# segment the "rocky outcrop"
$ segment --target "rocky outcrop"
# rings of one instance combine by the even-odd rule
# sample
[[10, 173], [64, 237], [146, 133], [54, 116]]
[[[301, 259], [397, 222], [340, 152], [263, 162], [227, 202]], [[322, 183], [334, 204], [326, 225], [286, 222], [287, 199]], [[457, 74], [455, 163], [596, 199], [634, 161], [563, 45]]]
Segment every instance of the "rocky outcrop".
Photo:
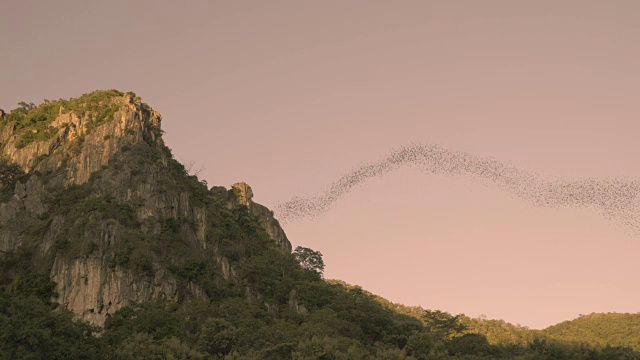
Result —
[[238, 204], [247, 206], [251, 214], [257, 218], [262, 226], [273, 240], [282, 248], [289, 252], [292, 250], [291, 245], [284, 231], [277, 220], [274, 216], [274, 212], [262, 205], [252, 202], [253, 192], [250, 186], [243, 182], [239, 182], [232, 185], [232, 188], [235, 190]]
[[60, 168], [65, 158], [72, 157], [68, 164], [69, 173], [66, 180], [70, 183], [81, 184], [87, 181], [90, 175], [105, 166], [122, 145], [124, 141], [134, 142], [144, 136], [153, 139], [157, 136], [154, 129], [161, 127], [161, 115], [153, 110], [147, 110], [130, 95], [126, 95], [112, 100], [118, 107], [112, 120], [96, 128], [88, 128], [92, 114], [85, 114], [82, 118], [73, 112], [65, 113], [62, 105], [58, 117], [49, 125], [57, 130], [56, 135], [49, 140], [42, 142], [34, 142], [24, 147], [19, 147], [18, 136], [14, 125], [4, 126], [0, 132], [0, 155], [19, 165], [26, 171], [36, 170], [41, 172], [50, 171]]
[[57, 290], [60, 295], [56, 300], [66, 309], [71, 310], [89, 322], [100, 325], [117, 310], [133, 303], [155, 299], [166, 299], [178, 301], [178, 289], [176, 279], [166, 269], [158, 268], [155, 272], [153, 277], [141, 277], [131, 270], [120, 268], [111, 270], [105, 258], [81, 258], [70, 261], [57, 257], [51, 270], [52, 278], [57, 284]]
[[[95, 115], [89, 111], [79, 114], [61, 105], [57, 117], [48, 125], [57, 130], [53, 137], [19, 147], [19, 129], [15, 124], [0, 121], [0, 157], [18, 165], [25, 173], [0, 203], [0, 255], [24, 246], [34, 248], [34, 263], [46, 269], [57, 284], [57, 303], [93, 324], [102, 325], [107, 317], [124, 306], [154, 299], [169, 299], [179, 301], [183, 299], [207, 297], [207, 291], [195, 280], [198, 276], [197, 259], [209, 259], [217, 265], [220, 276], [213, 279], [217, 286], [224, 287], [229, 283], [238, 283], [238, 272], [234, 265], [219, 249], [220, 241], [213, 230], [212, 207], [202, 200], [213, 193], [173, 159], [161, 138], [161, 116], [139, 100], [133, 93], [111, 98], [102, 105], [115, 107], [109, 118], [96, 122]], [[251, 188], [242, 182], [233, 186], [238, 196], [226, 200], [229, 207], [245, 205], [271, 238], [286, 252], [291, 252], [291, 246], [284, 232], [267, 208], [253, 202]], [[182, 258], [196, 259], [185, 265]]]

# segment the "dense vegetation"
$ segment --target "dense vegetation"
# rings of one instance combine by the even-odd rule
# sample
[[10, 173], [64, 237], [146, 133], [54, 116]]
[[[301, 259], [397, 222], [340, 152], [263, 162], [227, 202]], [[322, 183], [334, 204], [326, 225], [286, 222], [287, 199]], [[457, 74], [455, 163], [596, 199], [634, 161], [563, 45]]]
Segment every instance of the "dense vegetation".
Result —
[[[122, 309], [109, 319], [102, 330], [72, 320], [72, 313], [58, 309], [52, 300], [54, 285], [46, 275], [30, 269], [30, 251], [23, 249], [0, 258], [0, 359], [38, 358], [57, 359], [332, 359], [616, 359], [640, 359], [639, 354], [628, 347], [592, 346], [575, 342], [572, 335], [565, 336], [538, 334], [519, 345], [509, 341], [501, 345], [488, 342], [488, 335], [505, 326], [503, 322], [486, 323], [483, 333], [474, 333], [470, 328], [475, 320], [438, 311], [424, 310], [421, 321], [386, 308], [371, 295], [356, 287], [349, 287], [324, 281], [313, 271], [296, 266], [294, 258], [283, 254], [283, 260], [289, 260], [292, 272], [277, 281], [296, 283], [301, 297], [308, 306], [308, 314], [300, 314], [281, 302], [279, 308], [268, 308], [257, 303], [248, 303], [244, 297], [236, 295], [225, 296], [211, 301], [195, 300], [178, 303], [163, 301], [150, 302]], [[603, 315], [593, 324], [583, 324], [575, 329], [607, 327], [618, 322], [624, 317]], [[267, 271], [265, 282], [278, 276], [280, 265], [263, 264], [263, 270]], [[515, 334], [527, 330], [513, 327], [507, 331]]]
[[[593, 315], [552, 327], [545, 331], [534, 331], [498, 320], [472, 319], [467, 316], [394, 304], [355, 286], [323, 279], [324, 263], [320, 252], [300, 247], [290, 254], [278, 248], [246, 206], [229, 206], [237, 194], [222, 187], [211, 188], [188, 173], [165, 146], [146, 136], [142, 141], [126, 143], [104, 169], [93, 174], [88, 183], [79, 186], [47, 188], [46, 210], [26, 229], [35, 241], [26, 243], [12, 251], [0, 252], [0, 359], [389, 359], [554, 359], [640, 359], [639, 315]], [[36, 244], [52, 226], [52, 219], [56, 219], [52, 250], [54, 256], [74, 258], [94, 256], [102, 250], [111, 268], [124, 267], [142, 277], [152, 277], [159, 263], [179, 279], [179, 301], [152, 301], [123, 308], [110, 317], [101, 329], [76, 320], [56, 302], [55, 285], [50, 279], [51, 257], [43, 257]], [[153, 174], [163, 192], [176, 191], [187, 193], [191, 203], [206, 210], [207, 232], [216, 245], [205, 251], [187, 240], [194, 225], [189, 218], [162, 218], [155, 224], [140, 224], [136, 218], [136, 200], [121, 203], [103, 190], [109, 180], [119, 176], [128, 180], [132, 188]], [[77, 99], [48, 102], [39, 106], [24, 103], [0, 121], [16, 127], [22, 146], [49, 139], [52, 133], [51, 123], [60, 111], [71, 111], [90, 120], [89, 130], [112, 117], [117, 108], [111, 100], [122, 92], [107, 91], [89, 94]], [[7, 161], [0, 161], [0, 203], [11, 194], [16, 183], [29, 176]], [[108, 248], [83, 240], [94, 236], [106, 222], [117, 228], [118, 240]], [[236, 281], [225, 281], [214, 260], [215, 256], [223, 256], [239, 271]], [[188, 285], [196, 285], [205, 292], [206, 300], [186, 297]], [[143, 231], [144, 226], [156, 226], [158, 231]], [[37, 176], [55, 178], [61, 174], [51, 173]], [[155, 164], [163, 164], [160, 172]]]
[[544, 331], [551, 338], [574, 343], [583, 343], [595, 346], [603, 347], [608, 345], [617, 346], [628, 346], [640, 352], [640, 313], [632, 314], [611, 313], [603, 314], [592, 313], [594, 314], [583, 315], [576, 319], [571, 321], [566, 321], [550, 327]]

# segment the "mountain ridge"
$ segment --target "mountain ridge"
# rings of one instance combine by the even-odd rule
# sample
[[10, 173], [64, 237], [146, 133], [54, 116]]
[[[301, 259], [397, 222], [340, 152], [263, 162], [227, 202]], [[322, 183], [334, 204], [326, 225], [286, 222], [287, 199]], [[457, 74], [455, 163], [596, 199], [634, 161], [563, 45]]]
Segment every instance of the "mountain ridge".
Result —
[[138, 358], [217, 359], [550, 359], [640, 359], [640, 349], [631, 330], [623, 340], [617, 334], [636, 321], [636, 314], [614, 315], [615, 325], [608, 333], [594, 332], [589, 324], [606, 324], [611, 315], [575, 319], [544, 330], [532, 330], [499, 320], [473, 319], [464, 315], [395, 304], [354, 285], [323, 279], [322, 253], [298, 247], [295, 251], [272, 211], [254, 201], [251, 186], [239, 181], [228, 189], [201, 181], [176, 161], [162, 140], [161, 116], [132, 92], [98, 91], [68, 100], [46, 101], [38, 106], [22, 102], [19, 108], [0, 115], [0, 358], [79, 358], [134, 359]]

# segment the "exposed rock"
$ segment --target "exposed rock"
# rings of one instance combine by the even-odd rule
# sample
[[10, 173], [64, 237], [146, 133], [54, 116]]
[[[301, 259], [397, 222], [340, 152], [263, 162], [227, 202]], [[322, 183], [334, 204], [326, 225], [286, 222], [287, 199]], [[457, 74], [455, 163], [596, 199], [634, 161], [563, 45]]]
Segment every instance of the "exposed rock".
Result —
[[95, 324], [103, 324], [105, 319], [119, 309], [132, 303], [158, 299], [178, 300], [178, 295], [176, 279], [165, 270], [161, 268], [157, 269], [153, 277], [141, 277], [128, 269], [116, 268], [113, 272], [103, 258], [90, 258], [69, 260], [57, 258], [52, 269], [52, 280], [56, 281], [60, 295], [56, 300], [66, 309], [71, 310], [86, 320]]
[[232, 187], [236, 192], [237, 200], [239, 204], [249, 207], [252, 205], [253, 192], [250, 186], [243, 182], [239, 182], [232, 185]]
[[[165, 249], [138, 254], [139, 250], [127, 250], [135, 243], [165, 241], [167, 246], [180, 246], [181, 251], [193, 256], [208, 257], [218, 265], [220, 276], [213, 281], [221, 287], [238, 283], [238, 273], [233, 264], [218, 249], [219, 240], [212, 235], [209, 211], [200, 198], [210, 190], [181, 171], [160, 137], [161, 116], [132, 94], [125, 94], [111, 99], [117, 107], [111, 118], [95, 127], [90, 112], [82, 116], [61, 106], [50, 126], [58, 130], [54, 136], [44, 141], [35, 141], [20, 148], [17, 126], [0, 122], [0, 156], [19, 166], [26, 174], [0, 203], [0, 252], [10, 252], [21, 246], [33, 246], [40, 266], [46, 267], [57, 284], [58, 302], [92, 324], [102, 325], [107, 317], [124, 306], [153, 299], [177, 300], [207, 297], [205, 289], [189, 279], [181, 278], [168, 265], [180, 263], [180, 258]], [[235, 184], [239, 197], [228, 200], [230, 207], [245, 205], [283, 251], [291, 252], [291, 245], [269, 209], [252, 201], [253, 193], [247, 183]], [[247, 288], [248, 300], [255, 301], [260, 295]], [[194, 185], [201, 194], [194, 194]]]
[[292, 250], [291, 245], [284, 231], [275, 217], [273, 212], [264, 206], [256, 203], [252, 201], [253, 196], [253, 192], [250, 186], [243, 182], [238, 182], [231, 187], [236, 191], [237, 203], [248, 207], [252, 215], [259, 219], [261, 226], [266, 230], [270, 237], [276, 241], [280, 247], [289, 252]]
[[303, 304], [299, 304], [297, 291], [294, 289], [289, 293], [288, 306], [291, 308], [299, 314], [305, 316], [307, 316], [309, 313], [305, 306]]

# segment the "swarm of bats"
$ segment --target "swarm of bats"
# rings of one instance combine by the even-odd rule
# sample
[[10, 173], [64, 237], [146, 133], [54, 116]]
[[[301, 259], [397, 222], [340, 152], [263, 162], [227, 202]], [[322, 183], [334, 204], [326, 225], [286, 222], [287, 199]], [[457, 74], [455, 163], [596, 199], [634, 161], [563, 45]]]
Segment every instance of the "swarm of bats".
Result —
[[315, 218], [327, 212], [341, 198], [369, 179], [384, 175], [402, 167], [416, 167], [428, 173], [456, 176], [465, 176], [481, 180], [535, 205], [543, 207], [588, 207], [597, 209], [605, 218], [637, 235], [640, 234], [640, 210], [638, 198], [640, 191], [640, 181], [627, 179], [597, 179], [589, 178], [566, 180], [544, 177], [500, 162], [492, 158], [476, 156], [468, 153], [449, 150], [436, 145], [424, 144], [413, 144], [392, 150], [385, 158], [374, 162], [361, 164], [336, 180], [323, 191], [315, 195], [306, 197], [296, 197], [276, 205], [276, 214], [282, 223], [288, 223], [304, 218]]

